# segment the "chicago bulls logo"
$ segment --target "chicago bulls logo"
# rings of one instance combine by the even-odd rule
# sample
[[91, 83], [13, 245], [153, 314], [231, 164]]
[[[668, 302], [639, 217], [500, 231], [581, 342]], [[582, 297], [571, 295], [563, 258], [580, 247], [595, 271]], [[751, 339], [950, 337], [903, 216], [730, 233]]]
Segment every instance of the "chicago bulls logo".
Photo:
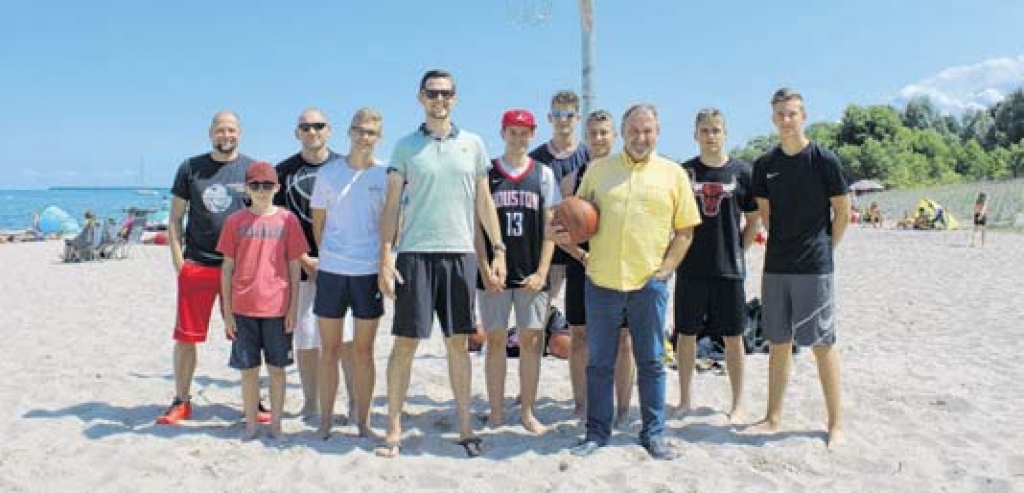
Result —
[[731, 183], [726, 184], [714, 182], [693, 182], [693, 189], [695, 194], [699, 197], [704, 215], [709, 217], [713, 217], [718, 215], [721, 203], [724, 198], [732, 197], [737, 187], [735, 176]]

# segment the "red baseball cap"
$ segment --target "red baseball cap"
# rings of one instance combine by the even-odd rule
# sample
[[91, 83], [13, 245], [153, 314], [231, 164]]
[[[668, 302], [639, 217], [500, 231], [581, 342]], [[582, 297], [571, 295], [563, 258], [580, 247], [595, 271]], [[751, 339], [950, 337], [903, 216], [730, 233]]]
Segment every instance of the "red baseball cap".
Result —
[[248, 169], [246, 173], [246, 183], [261, 182], [267, 182], [278, 183], [277, 172], [273, 166], [266, 162], [254, 162]]
[[524, 109], [513, 109], [505, 112], [502, 118], [502, 129], [511, 126], [517, 126], [528, 127], [534, 129], [536, 128], [536, 123], [532, 113]]

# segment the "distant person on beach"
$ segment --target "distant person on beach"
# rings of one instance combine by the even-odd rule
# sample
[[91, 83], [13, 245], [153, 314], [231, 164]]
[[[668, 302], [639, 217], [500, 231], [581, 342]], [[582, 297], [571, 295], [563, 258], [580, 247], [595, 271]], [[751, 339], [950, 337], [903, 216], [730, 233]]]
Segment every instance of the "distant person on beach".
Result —
[[[333, 424], [333, 412], [339, 381], [339, 357], [353, 384], [349, 387], [350, 419], [357, 425], [360, 436], [369, 437], [375, 436], [370, 427], [369, 416], [375, 380], [375, 370], [373, 350], [379, 321], [384, 312], [383, 300], [378, 286], [380, 233], [380, 225], [387, 185], [387, 167], [373, 154], [382, 136], [382, 115], [373, 108], [362, 108], [355, 113], [348, 128], [350, 144], [348, 154], [331, 159], [319, 172], [309, 204], [312, 214], [313, 234], [319, 249], [318, 271], [315, 277], [317, 286], [314, 307], [321, 339], [319, 364], [320, 400], [320, 437], [329, 438]], [[344, 341], [345, 314], [351, 312], [353, 341]]]
[[876, 228], [881, 228], [883, 224], [883, 218], [882, 213], [878, 204], [876, 201], [872, 201], [870, 204], [865, 217], [865, 222]]
[[246, 423], [243, 439], [250, 440], [256, 438], [259, 426], [257, 417], [259, 405], [259, 370], [264, 358], [268, 369], [271, 410], [270, 437], [280, 437], [286, 385], [285, 368], [292, 363], [292, 336], [297, 318], [301, 266], [299, 259], [309, 250], [302, 228], [295, 215], [286, 209], [273, 205], [273, 198], [279, 187], [276, 170], [268, 163], [255, 162], [246, 173], [246, 187], [252, 205], [230, 215], [224, 224], [217, 247], [223, 258], [221, 273], [221, 296], [227, 338], [233, 342], [229, 366], [241, 371], [243, 405]]
[[[238, 152], [238, 144], [242, 134], [238, 116], [229, 111], [221, 111], [214, 116], [209, 131], [212, 148], [211, 152], [188, 158], [178, 168], [171, 191], [173, 195], [168, 226], [168, 242], [172, 262], [177, 275], [177, 313], [174, 335], [173, 363], [175, 384], [175, 397], [171, 405], [157, 420], [158, 424], [174, 425], [192, 415], [191, 386], [197, 363], [196, 344], [206, 341], [212, 308], [220, 292], [220, 280], [223, 257], [216, 249], [222, 227], [228, 216], [245, 206], [245, 173], [254, 160]], [[186, 211], [188, 215], [187, 227], [182, 228]]]
[[[666, 315], [669, 291], [668, 282], [686, 253], [691, 241], [693, 229], [700, 221], [689, 180], [680, 166], [656, 153], [659, 131], [657, 108], [649, 104], [637, 104], [627, 110], [622, 118], [623, 152], [600, 159], [588, 165], [577, 193], [580, 197], [594, 202], [600, 212], [598, 231], [589, 242], [590, 249], [586, 270], [585, 298], [588, 348], [586, 433], [582, 441], [570, 450], [576, 456], [589, 456], [610, 441], [613, 423], [613, 379], [622, 323], [628, 320], [637, 372], [642, 422], [640, 443], [654, 459], [672, 460], [679, 455], [664, 435], [665, 379], [664, 363]], [[567, 233], [561, 233], [557, 241], [562, 244], [568, 243]]]
[[979, 192], [974, 205], [974, 214], [973, 221], [974, 227], [972, 231], [970, 245], [975, 246], [975, 237], [980, 231], [980, 245], [985, 246], [985, 240], [987, 220], [987, 205], [988, 197], [985, 192]]
[[692, 243], [676, 274], [674, 297], [674, 323], [680, 391], [680, 400], [674, 411], [679, 415], [691, 411], [691, 385], [695, 369], [698, 336], [722, 337], [724, 341], [726, 366], [732, 393], [728, 415], [730, 422], [736, 422], [742, 412], [745, 349], [742, 337], [746, 323], [746, 296], [744, 285], [746, 274], [745, 254], [760, 229], [760, 218], [751, 188], [751, 165], [731, 157], [725, 152], [726, 126], [724, 116], [717, 108], [700, 110], [696, 115], [694, 137], [700, 147], [700, 155], [682, 164], [689, 175], [701, 214], [701, 224], [695, 228]]
[[839, 158], [831, 151], [808, 139], [804, 129], [806, 114], [802, 94], [784, 87], [775, 92], [771, 100], [772, 118], [780, 137], [780, 145], [758, 158], [753, 167], [753, 191], [763, 222], [769, 232], [765, 255], [762, 288], [764, 333], [770, 344], [767, 414], [763, 419], [746, 430], [751, 433], [774, 433], [782, 429], [782, 404], [792, 365], [792, 345], [812, 346], [827, 410], [827, 445], [831, 448], [842, 442], [842, 425], [840, 409], [839, 351], [835, 348], [837, 324], [834, 275], [834, 254], [850, 221], [850, 201]]
[[[586, 419], [586, 370], [588, 357], [586, 327], [587, 321], [585, 301], [585, 270], [589, 258], [588, 243], [558, 245], [559, 249], [567, 254], [565, 292], [565, 315], [569, 324], [571, 337], [569, 361], [571, 385], [574, 402], [574, 412], [577, 417]], [[614, 382], [616, 407], [614, 427], [621, 428], [627, 423], [635, 372], [632, 351], [632, 344], [628, 328], [624, 326], [620, 329], [619, 348], [615, 363]], [[610, 155], [617, 137], [613, 115], [605, 110], [597, 110], [588, 115], [585, 124], [585, 137], [590, 159], [596, 161]], [[588, 161], [564, 177], [561, 184], [562, 196], [567, 197], [575, 195], [589, 164]]]
[[[387, 371], [387, 386], [389, 421], [384, 448], [377, 450], [378, 456], [393, 457], [400, 453], [401, 417], [410, 379], [413, 359], [420, 340], [430, 337], [435, 311], [445, 338], [450, 378], [458, 414], [459, 442], [471, 458], [482, 454], [481, 439], [475, 435], [470, 412], [471, 368], [468, 350], [468, 336], [474, 333], [473, 308], [474, 280], [477, 272], [474, 251], [474, 221], [479, 220], [495, 251], [492, 273], [502, 283], [506, 277], [505, 254], [494, 203], [489, 190], [487, 151], [480, 137], [456, 126], [451, 120], [451, 112], [456, 102], [456, 85], [452, 74], [442, 70], [429, 70], [421, 79], [417, 98], [424, 110], [425, 122], [396, 144], [389, 167], [387, 194], [380, 239], [380, 289], [386, 295], [395, 299], [394, 340]], [[399, 235], [400, 202], [405, 202], [401, 209], [402, 227]]]
[[[65, 247], [63, 257], [64, 262], [77, 262], [85, 259], [82, 255], [85, 250], [91, 246], [94, 242], [95, 235], [101, 234], [102, 225], [91, 210], [84, 211], [84, 220], [80, 231], [78, 235], [71, 239], [65, 239]], [[13, 242], [13, 237], [9, 240]]]
[[534, 415], [545, 337], [545, 326], [549, 308], [546, 288], [554, 245], [543, 233], [551, 218], [551, 208], [561, 200], [552, 170], [527, 155], [528, 146], [537, 129], [534, 117], [528, 110], [516, 109], [504, 112], [501, 121], [501, 136], [505, 143], [504, 153], [491, 161], [491, 168], [488, 173], [490, 189], [497, 211], [508, 276], [502, 281], [490, 268], [496, 252], [481, 230], [476, 233], [476, 257], [479, 263], [477, 294], [482, 321], [487, 333], [485, 375], [490, 411], [488, 424], [493, 427], [505, 426], [505, 390], [507, 355], [504, 349], [509, 334], [510, 316], [514, 310], [519, 347], [520, 416], [524, 428], [535, 434], [543, 434], [547, 429]]
[[[563, 90], [555, 93], [551, 99], [547, 119], [552, 128], [552, 136], [550, 140], [538, 146], [529, 152], [529, 157], [544, 164], [552, 170], [556, 184], [560, 184], [565, 177], [589, 161], [590, 157], [587, 145], [580, 143], [577, 137], [577, 128], [581, 120], [580, 109], [580, 98], [574, 91]], [[553, 257], [548, 280], [549, 306], [561, 305], [563, 288], [565, 284], [567, 263], [569, 258], [566, 252], [561, 249], [556, 249]]]
[[[288, 208], [298, 218], [311, 250], [301, 258], [302, 271], [299, 292], [298, 321], [292, 340], [294, 345], [296, 361], [304, 399], [301, 413], [306, 419], [314, 416], [319, 409], [318, 388], [321, 340], [316, 318], [313, 312], [313, 305], [316, 294], [316, 278], [318, 259], [318, 245], [314, 237], [310, 201], [318, 174], [325, 164], [340, 156], [327, 145], [333, 130], [326, 115], [320, 109], [308, 108], [299, 115], [294, 132], [295, 138], [300, 142], [301, 150], [277, 165], [278, 178], [281, 185], [273, 204]], [[347, 385], [348, 391], [351, 398], [351, 386]], [[345, 374], [349, 373], [346, 365]]]

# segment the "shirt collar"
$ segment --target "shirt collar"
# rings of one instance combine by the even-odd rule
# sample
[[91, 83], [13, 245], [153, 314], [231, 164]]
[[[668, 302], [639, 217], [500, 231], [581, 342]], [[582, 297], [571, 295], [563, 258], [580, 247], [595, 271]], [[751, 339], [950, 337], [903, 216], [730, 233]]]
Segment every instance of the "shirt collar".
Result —
[[622, 152], [622, 161], [625, 166], [629, 168], [635, 168], [642, 167], [649, 163], [656, 152], [651, 152], [645, 159], [638, 161], [633, 159], [631, 155], [624, 149]]
[[454, 139], [459, 135], [460, 131], [456, 124], [452, 123], [451, 128], [448, 134], [441, 138], [437, 138], [432, 135], [427, 127], [425, 123], [421, 123], [418, 130], [424, 136], [436, 140], [441, 141], [449, 139]]

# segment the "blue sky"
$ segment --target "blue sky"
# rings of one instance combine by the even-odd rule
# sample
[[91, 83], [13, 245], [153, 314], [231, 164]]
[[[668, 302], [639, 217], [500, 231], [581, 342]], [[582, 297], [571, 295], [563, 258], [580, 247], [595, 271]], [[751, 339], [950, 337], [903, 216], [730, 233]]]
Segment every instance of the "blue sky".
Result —
[[[385, 136], [378, 154], [386, 160], [396, 139], [414, 128], [423, 116], [415, 98], [418, 79], [426, 68], [445, 67], [456, 74], [459, 92], [454, 121], [484, 137], [492, 153], [502, 151], [497, 129], [502, 110], [524, 106], [543, 116], [553, 90], [580, 89], [580, 29], [575, 0], [555, 0], [547, 25], [518, 25], [510, 20], [508, 0], [388, 1], [193, 1], [3, 1], [0, 19], [0, 188], [41, 188], [52, 185], [139, 185], [143, 169], [145, 185], [169, 186], [178, 162], [209, 149], [206, 132], [210, 116], [220, 108], [238, 111], [244, 127], [242, 152], [275, 163], [298, 150], [292, 132], [296, 115], [307, 106], [323, 107], [341, 129], [358, 106], [375, 106], [385, 114]], [[661, 152], [678, 157], [693, 155], [692, 114], [701, 107], [718, 106], [728, 117], [731, 147], [771, 130], [767, 100], [774, 89], [787, 84], [805, 93], [810, 120], [837, 120], [846, 104], [887, 103], [914, 91], [942, 95], [943, 73], [958, 80], [949, 90], [972, 92], [995, 76], [1004, 85], [1024, 84], [1023, 2], [1019, 0], [810, 2], [805, 0], [692, 2], [677, 0], [596, 0], [597, 58], [595, 84], [597, 105], [619, 115], [631, 102], [648, 101], [659, 105], [662, 119]], [[345, 136], [338, 132], [333, 147], [345, 151]], [[537, 142], [550, 135], [546, 123], [539, 128]], [[975, 78], [963, 85], [963, 70]]]

